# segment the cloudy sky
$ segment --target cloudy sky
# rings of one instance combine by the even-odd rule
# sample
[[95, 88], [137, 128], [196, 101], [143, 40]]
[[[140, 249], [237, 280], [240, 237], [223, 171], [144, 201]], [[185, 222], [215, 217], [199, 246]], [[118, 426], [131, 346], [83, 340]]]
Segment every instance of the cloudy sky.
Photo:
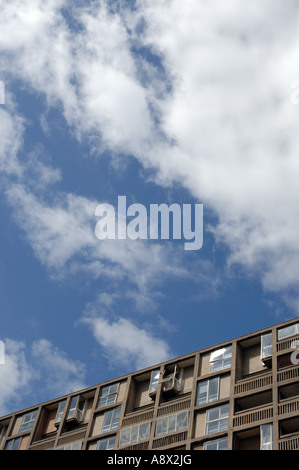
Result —
[[[5, 344], [5, 364], [0, 364], [0, 415], [56, 397], [298, 316], [299, 258], [299, 103], [299, 4], [294, 0], [269, 0], [245, 2], [238, 0], [84, 0], [0, 0], [0, 79], [5, 89], [0, 101], [0, 206], [1, 216], [0, 297], [1, 317], [0, 340]], [[128, 205], [138, 203], [149, 209], [151, 204], [203, 204], [203, 246], [200, 250], [185, 251], [183, 239], [98, 239], [95, 233], [97, 205], [107, 203], [117, 208], [118, 196], [126, 196]]]

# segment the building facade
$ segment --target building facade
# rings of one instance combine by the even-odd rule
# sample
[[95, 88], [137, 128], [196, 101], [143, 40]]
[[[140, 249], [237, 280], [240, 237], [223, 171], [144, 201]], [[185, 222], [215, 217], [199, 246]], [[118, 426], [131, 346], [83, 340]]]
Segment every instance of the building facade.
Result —
[[0, 418], [0, 450], [162, 450], [299, 450], [299, 362], [297, 355], [299, 344], [299, 319], [294, 319], [224, 343], [192, 353], [128, 375], [11, 414]]

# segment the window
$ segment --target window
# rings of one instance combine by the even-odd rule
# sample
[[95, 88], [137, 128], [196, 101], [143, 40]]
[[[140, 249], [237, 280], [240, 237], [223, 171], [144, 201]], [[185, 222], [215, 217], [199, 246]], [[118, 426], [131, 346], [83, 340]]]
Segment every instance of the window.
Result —
[[231, 346], [227, 346], [227, 347], [222, 348], [215, 351], [211, 353], [210, 358], [210, 372], [212, 372], [221, 370], [232, 367], [231, 366], [232, 348]]
[[261, 336], [261, 357], [262, 359], [267, 357], [272, 356], [272, 333], [268, 333]]
[[219, 387], [219, 377], [214, 377], [216, 378], [209, 379], [198, 383], [197, 390], [196, 405], [199, 405], [207, 403], [212, 402], [218, 399]]
[[101, 407], [109, 405], [114, 404], [116, 400], [119, 383], [116, 383], [116, 384], [105, 386], [101, 389], [100, 396], [98, 403], [98, 407]]
[[35, 411], [31, 412], [28, 413], [23, 416], [21, 424], [19, 429], [19, 433], [30, 431], [32, 428], [36, 417], [37, 411], [36, 409]]
[[75, 419], [76, 421], [80, 422], [83, 420], [85, 408], [85, 400], [80, 399], [80, 395], [75, 395], [77, 396], [72, 397], [70, 401], [69, 407], [66, 419], [69, 420]]
[[105, 412], [104, 417], [104, 419], [101, 433], [112, 431], [118, 428], [121, 410], [121, 406], [118, 406]]
[[277, 336], [278, 340], [284, 339], [285, 338], [299, 333], [299, 323], [294, 323], [296, 324], [291, 325], [278, 329]]
[[64, 400], [59, 403], [55, 419], [55, 425], [59, 424], [61, 421], [63, 414], [66, 403], [66, 400]]
[[184, 411], [176, 414], [171, 415], [157, 419], [156, 428], [156, 436], [159, 436], [172, 433], [186, 429], [188, 425], [188, 412]]
[[124, 429], [122, 429], [120, 435], [120, 446], [128, 445], [137, 443], [143, 441], [148, 440], [149, 438], [150, 426], [150, 422], [146, 422]]
[[112, 436], [112, 437], [107, 438], [97, 441], [97, 445], [96, 450], [107, 450], [114, 449], [116, 436]]
[[8, 440], [5, 445], [5, 450], [18, 450], [21, 442], [21, 437], [18, 438], [9, 440]]
[[223, 438], [213, 440], [205, 442], [204, 445], [204, 450], [227, 450], [227, 437], [223, 437]]
[[158, 383], [159, 381], [160, 371], [159, 369], [157, 370], [152, 371], [151, 376], [149, 390], [149, 394], [150, 394], [157, 391]]
[[73, 443], [67, 444], [63, 446], [56, 448], [56, 450], [81, 450], [82, 444], [81, 440], [80, 442]]
[[230, 405], [226, 404], [207, 410], [206, 417], [206, 433], [207, 435], [222, 431], [228, 429], [229, 406]]
[[272, 423], [268, 423], [270, 424], [265, 424], [260, 426], [260, 450], [272, 450], [273, 446], [273, 442]]

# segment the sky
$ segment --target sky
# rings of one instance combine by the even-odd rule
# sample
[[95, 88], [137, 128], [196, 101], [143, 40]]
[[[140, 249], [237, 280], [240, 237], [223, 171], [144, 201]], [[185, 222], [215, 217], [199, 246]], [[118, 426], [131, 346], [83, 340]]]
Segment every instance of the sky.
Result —
[[[299, 183], [299, 92], [299, 4], [294, 0], [254, 0], [246, 3], [239, 0], [130, 0], [0, 0], [0, 85], [0, 165], [0, 339], [5, 347], [5, 363], [0, 365], [0, 416], [232, 339], [299, 316]], [[148, 209], [155, 204], [203, 207], [202, 248], [186, 251], [183, 238], [109, 238], [99, 239], [96, 235], [96, 208], [108, 203], [117, 213], [119, 196], [126, 196], [127, 205], [138, 204]]]

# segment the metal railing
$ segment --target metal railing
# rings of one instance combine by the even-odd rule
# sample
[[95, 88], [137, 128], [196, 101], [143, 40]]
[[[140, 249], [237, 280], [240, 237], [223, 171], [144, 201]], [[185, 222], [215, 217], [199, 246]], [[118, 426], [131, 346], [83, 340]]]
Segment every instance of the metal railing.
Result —
[[272, 385], [273, 380], [272, 375], [272, 373], [268, 373], [268, 374], [253, 378], [249, 379], [245, 379], [235, 384], [235, 394], [236, 394], [253, 391], [267, 386]]

